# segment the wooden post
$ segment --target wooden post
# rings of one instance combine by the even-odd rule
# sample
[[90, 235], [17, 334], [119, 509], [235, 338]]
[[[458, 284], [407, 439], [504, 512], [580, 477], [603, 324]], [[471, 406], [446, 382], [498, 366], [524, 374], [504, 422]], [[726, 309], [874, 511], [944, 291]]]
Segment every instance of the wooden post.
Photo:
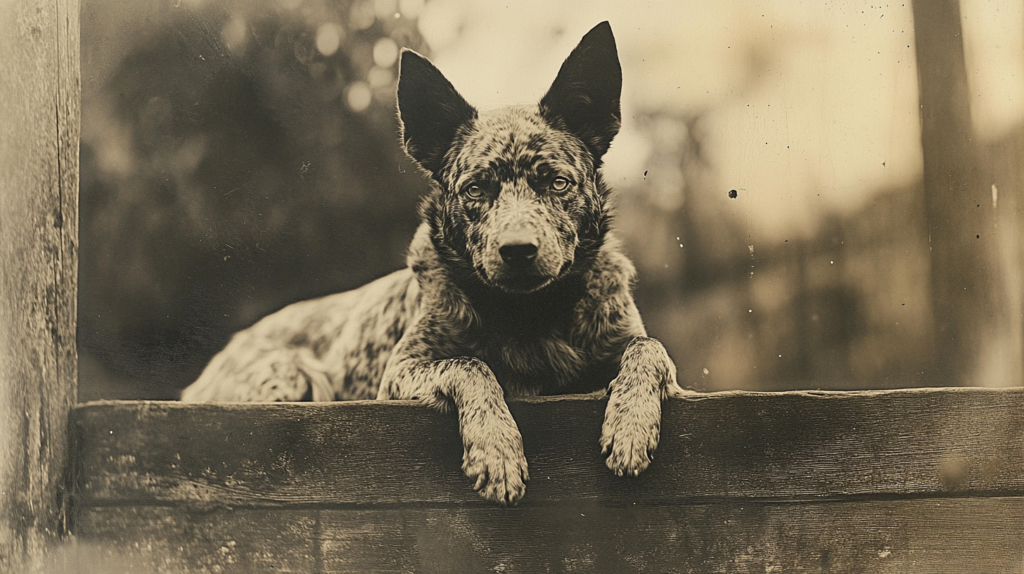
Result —
[[1009, 311], [1018, 307], [1019, 294], [1009, 292], [1016, 282], [1008, 280], [1020, 273], [1019, 263], [1001, 254], [1007, 238], [1017, 230], [1012, 226], [999, 226], [998, 203], [989, 182], [984, 181], [979, 168], [977, 147], [972, 138], [969, 99], [958, 0], [916, 0], [913, 4], [920, 96], [925, 195], [932, 269], [931, 287], [936, 339], [936, 383], [952, 385], [1020, 386], [1023, 368], [1020, 323]]
[[69, 442], [69, 415], [76, 397], [77, 358], [75, 344], [77, 265], [77, 211], [80, 77], [79, 62], [79, 10], [77, 0], [10, 0], [4, 3], [0, 24], [0, 224], [0, 572], [40, 572], [44, 553], [64, 535], [67, 514]]

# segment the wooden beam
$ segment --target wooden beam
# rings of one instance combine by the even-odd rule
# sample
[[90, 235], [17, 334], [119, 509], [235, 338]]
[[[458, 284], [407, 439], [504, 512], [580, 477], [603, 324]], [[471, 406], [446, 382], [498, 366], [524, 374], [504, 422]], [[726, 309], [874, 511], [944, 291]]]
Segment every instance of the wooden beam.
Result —
[[967, 389], [851, 392], [716, 393], [665, 402], [661, 442], [653, 465], [637, 479], [616, 478], [604, 467], [597, 441], [606, 400], [577, 395], [514, 401], [509, 406], [522, 431], [531, 476], [526, 497], [516, 509], [502, 509], [480, 500], [460, 470], [461, 448], [456, 417], [409, 402], [190, 405], [171, 402], [105, 402], [80, 405], [74, 414], [80, 443], [77, 537], [81, 554], [109, 564], [127, 564], [119, 571], [318, 572], [494, 571], [705, 572], [801, 572], [1008, 571], [1024, 560], [1024, 389]]
[[69, 414], [76, 397], [76, 360], [75, 339], [76, 309], [79, 106], [79, 13], [77, 0], [13, 0], [4, 3], [0, 27], [0, 102], [3, 117], [0, 132], [0, 572], [36, 571], [51, 543], [61, 537], [65, 519]]
[[[730, 497], [795, 499], [855, 495], [1024, 495], [1024, 390], [949, 389], [871, 392], [717, 393], [665, 403], [661, 443], [652, 466], [637, 480], [623, 480], [612, 475], [603, 464], [598, 441], [605, 400], [574, 396], [512, 402], [509, 406], [522, 431], [531, 476], [523, 506], [544, 505], [552, 502], [590, 500], [619, 504], [657, 500], [712, 500]], [[317, 504], [341, 505], [442, 503], [483, 504], [460, 471], [462, 451], [455, 417], [408, 402], [365, 401], [348, 403], [191, 405], [169, 402], [86, 403], [75, 410], [81, 441], [79, 500], [81, 505], [138, 504], [180, 504], [197, 507]]]
[[431, 573], [500, 572], [507, 574], [544, 572], [671, 573], [904, 573], [972, 573], [1019, 572], [1024, 558], [1024, 499], [971, 499], [967, 498], [788, 503], [765, 501], [728, 501], [700, 504], [606, 506], [599, 503], [506, 509], [486, 507], [339, 508], [241, 509], [196, 513], [173, 507], [99, 507], [86, 510], [80, 525], [90, 533], [78, 550], [77, 562], [105, 565], [102, 572], [145, 573], [207, 572], [248, 574], [266, 572], [381, 574], [415, 572]]

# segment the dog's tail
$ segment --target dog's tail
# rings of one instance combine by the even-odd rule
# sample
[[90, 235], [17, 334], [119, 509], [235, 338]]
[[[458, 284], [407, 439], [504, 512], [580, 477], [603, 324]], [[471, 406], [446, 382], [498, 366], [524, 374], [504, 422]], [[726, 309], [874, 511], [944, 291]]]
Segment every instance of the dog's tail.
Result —
[[182, 392], [181, 400], [187, 402], [266, 402], [311, 401], [322, 402], [334, 400], [335, 394], [325, 367], [309, 348], [296, 346], [267, 350], [240, 334], [233, 338], [226, 348], [214, 357], [197, 380]]

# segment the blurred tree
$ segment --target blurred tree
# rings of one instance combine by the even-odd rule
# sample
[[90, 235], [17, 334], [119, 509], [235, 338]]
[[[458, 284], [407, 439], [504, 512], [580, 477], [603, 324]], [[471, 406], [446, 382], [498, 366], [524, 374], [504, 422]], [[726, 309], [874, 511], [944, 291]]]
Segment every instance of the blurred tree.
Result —
[[[116, 0], [94, 0], [83, 7], [83, 94], [80, 316], [81, 398], [169, 398], [192, 379], [235, 330], [292, 301], [350, 288], [402, 265], [406, 246], [416, 224], [415, 203], [426, 184], [398, 147], [393, 94], [400, 46], [425, 51], [416, 20], [423, 3], [413, 0], [148, 1], [127, 7]], [[927, 201], [918, 182], [870, 192], [874, 198], [856, 210], [814, 215], [804, 232], [771, 235], [749, 224], [753, 209], [773, 208], [771, 198], [743, 188], [729, 196], [736, 174], [722, 171], [707, 137], [719, 102], [704, 110], [644, 109], [629, 118], [650, 145], [642, 183], [619, 185], [617, 225], [640, 271], [636, 297], [652, 334], [665, 341], [685, 383], [702, 389], [873, 388], [921, 384], [1012, 383], [1021, 373], [1021, 255], [1012, 169], [1002, 167], [998, 210], [972, 145], [956, 2], [916, 5]], [[769, 58], [760, 47], [746, 76], [754, 89]], [[460, 21], [437, 7], [454, 35]], [[922, 303], [931, 277], [932, 305]], [[1020, 153], [1003, 154], [1014, 166]], [[934, 355], [942, 378], [931, 371]]]
[[[393, 96], [399, 46], [423, 49], [414, 20], [400, 13], [395, 2], [307, 2], [190, 4], [157, 11], [148, 26], [139, 31], [105, 83], [83, 100], [79, 349], [82, 357], [81, 398], [169, 398], [192, 380], [232, 333], [288, 302], [350, 288], [403, 265], [405, 246], [415, 227], [415, 200], [426, 184], [399, 148]], [[102, 35], [85, 26], [82, 42], [103, 42]], [[121, 10], [120, 3], [99, 3], [88, 10]]]
[[1002, 235], [1015, 232], [1015, 226], [999, 228], [998, 195], [983, 181], [979, 165], [979, 154], [972, 137], [969, 98], [958, 0], [914, 1], [913, 6], [920, 93], [925, 200], [931, 258], [931, 283], [935, 333], [935, 380], [937, 384], [1006, 386], [1021, 384], [1024, 373], [1019, 320], [1007, 314], [1011, 300], [1020, 298], [1020, 293], [1010, 292], [1007, 274], [1019, 274], [1020, 260], [1001, 257]]

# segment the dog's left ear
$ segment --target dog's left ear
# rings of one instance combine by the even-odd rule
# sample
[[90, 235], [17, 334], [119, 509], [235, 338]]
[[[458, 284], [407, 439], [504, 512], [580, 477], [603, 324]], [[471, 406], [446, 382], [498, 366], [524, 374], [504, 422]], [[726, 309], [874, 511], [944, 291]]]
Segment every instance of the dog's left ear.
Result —
[[397, 95], [403, 142], [406, 152], [426, 170], [437, 176], [445, 154], [451, 146], [459, 128], [468, 123], [477, 116], [477, 112], [456, 90], [443, 74], [424, 57], [411, 50], [404, 49], [401, 55], [400, 72]]
[[605, 21], [597, 25], [585, 35], [563, 64], [553, 84], [540, 103], [541, 115], [553, 125], [565, 129], [582, 140], [598, 161], [606, 153], [621, 124], [620, 97], [622, 83], [621, 70], [614, 37], [609, 23]]

